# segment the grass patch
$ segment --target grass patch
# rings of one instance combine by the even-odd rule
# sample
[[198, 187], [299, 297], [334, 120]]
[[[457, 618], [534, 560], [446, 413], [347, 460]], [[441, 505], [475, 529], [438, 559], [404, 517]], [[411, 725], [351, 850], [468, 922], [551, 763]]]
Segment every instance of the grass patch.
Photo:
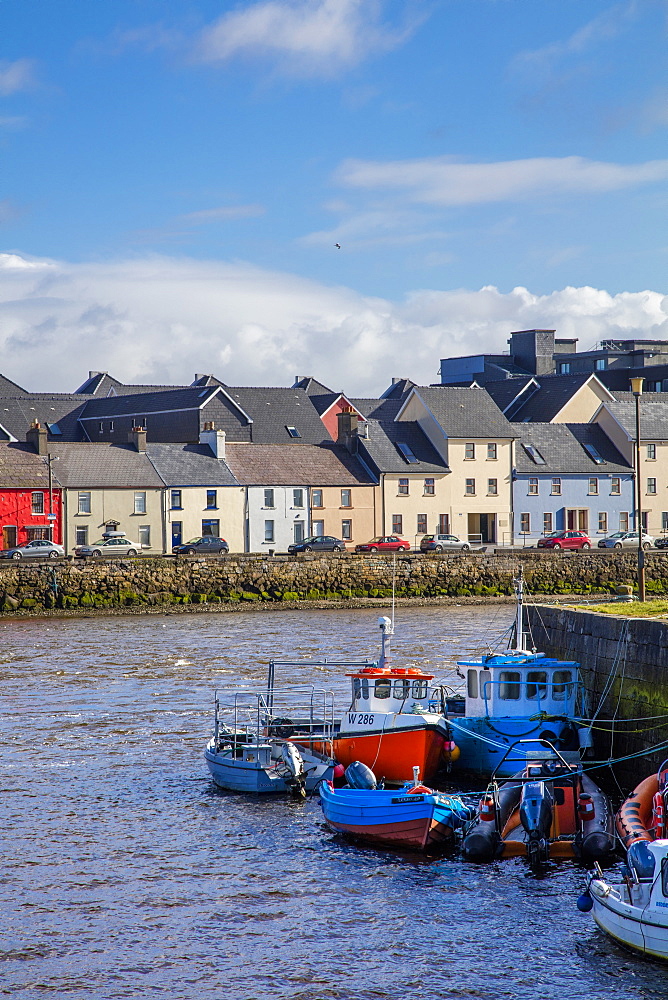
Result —
[[630, 602], [619, 601], [610, 603], [579, 605], [574, 605], [575, 609], [617, 616], [646, 618], [651, 617], [661, 617], [668, 616], [668, 600], [651, 600], [643, 602], [636, 601]]

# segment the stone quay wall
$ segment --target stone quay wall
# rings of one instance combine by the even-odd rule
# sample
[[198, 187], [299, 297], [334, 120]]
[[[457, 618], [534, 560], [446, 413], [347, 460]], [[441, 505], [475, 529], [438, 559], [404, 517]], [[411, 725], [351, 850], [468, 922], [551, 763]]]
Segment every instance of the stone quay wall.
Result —
[[[594, 748], [597, 759], [616, 759], [634, 754], [643, 754], [639, 758], [620, 761], [614, 768], [615, 775], [626, 793], [658, 767], [668, 756], [668, 682], [668, 622], [664, 621], [625, 617], [622, 604], [618, 617], [557, 606], [535, 605], [527, 608], [528, 621], [535, 646], [549, 655], [562, 659], [571, 659], [580, 662], [592, 712], [601, 708], [594, 725]], [[602, 781], [609, 780], [606, 769], [599, 772]]]
[[[397, 598], [485, 597], [513, 594], [513, 578], [522, 564], [528, 592], [536, 594], [609, 595], [620, 584], [634, 584], [636, 554], [615, 552], [555, 553], [525, 550], [498, 553], [432, 554], [411, 553], [392, 555], [304, 555], [298, 556], [230, 555], [222, 557], [142, 557], [124, 560], [66, 560], [33, 564], [10, 561], [0, 564], [0, 612], [5, 614], [35, 612], [46, 609], [79, 609], [223, 603], [348, 600], [361, 597], [386, 599], [392, 596], [393, 578]], [[646, 572], [648, 593], [668, 594], [668, 552], [648, 554]]]

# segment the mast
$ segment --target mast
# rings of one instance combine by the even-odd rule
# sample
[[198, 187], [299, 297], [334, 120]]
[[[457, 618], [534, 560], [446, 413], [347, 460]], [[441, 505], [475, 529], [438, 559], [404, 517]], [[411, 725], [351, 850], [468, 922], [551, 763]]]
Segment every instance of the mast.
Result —
[[523, 614], [523, 600], [524, 592], [523, 567], [520, 565], [518, 574], [514, 581], [516, 597], [515, 639], [515, 648], [519, 651], [524, 651]]

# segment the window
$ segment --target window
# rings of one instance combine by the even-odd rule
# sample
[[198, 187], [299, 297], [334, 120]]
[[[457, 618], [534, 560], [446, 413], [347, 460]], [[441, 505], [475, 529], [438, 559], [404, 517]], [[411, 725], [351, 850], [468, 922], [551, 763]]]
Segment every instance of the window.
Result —
[[475, 460], [475, 443], [465, 443], [465, 460]]
[[151, 543], [150, 539], [151, 531], [151, 525], [139, 525], [139, 543], [142, 548], [146, 548], [150, 547]]
[[274, 520], [265, 520], [264, 525], [264, 542], [274, 542]]
[[543, 514], [543, 534], [545, 535], [553, 531], [553, 515], [550, 511]]
[[202, 536], [207, 537], [220, 537], [220, 523], [218, 519], [202, 519]]
[[497, 443], [487, 443], [487, 460], [497, 460]]
[[468, 669], [467, 674], [467, 693], [469, 698], [478, 699], [478, 671], [475, 669]]
[[448, 534], [450, 531], [449, 514], [440, 514], [438, 521], [438, 533], [443, 534]]
[[395, 680], [393, 687], [394, 698], [403, 700], [407, 699], [410, 693], [410, 681], [406, 680]]
[[529, 671], [527, 674], [527, 686], [526, 691], [528, 699], [547, 698], [547, 674], [543, 671]]
[[588, 481], [588, 495], [598, 495], [599, 490], [598, 485], [598, 478], [594, 477], [590, 477]]
[[608, 516], [607, 512], [599, 512], [598, 517], [598, 531], [600, 532], [607, 533], [608, 529]]
[[668, 512], [662, 512], [662, 531], [668, 531]]
[[423, 491], [424, 495], [434, 495], [435, 489], [435, 482], [434, 478], [425, 478], [424, 483], [424, 487]]
[[102, 434], [104, 430], [104, 426], [103, 421], [100, 421], [99, 424], [99, 433]]
[[134, 494], [134, 514], [146, 514], [146, 492], [142, 491], [136, 491]]
[[466, 478], [465, 493], [467, 495], [475, 495], [475, 479], [471, 478]]
[[216, 509], [218, 505], [217, 504], [217, 490], [206, 490], [206, 509]]
[[378, 679], [375, 683], [375, 697], [379, 699], [384, 699], [389, 698], [391, 694], [392, 682], [388, 679]]
[[597, 448], [593, 445], [589, 443], [584, 443], [583, 447], [591, 459], [598, 465], [604, 464], [604, 460]]
[[569, 374], [571, 370], [571, 364], [568, 362], [561, 362], [559, 365], [559, 374]]
[[348, 541], [352, 539], [352, 519], [343, 519], [341, 522], [341, 536], [342, 540]]
[[612, 477], [610, 485], [610, 495], [621, 495], [621, 477]]
[[488, 481], [488, 487], [487, 491], [488, 495], [493, 496], [498, 495], [498, 482], [496, 478], [489, 478]]
[[409, 480], [406, 478], [400, 478], [398, 481], [398, 495], [409, 495]]
[[503, 700], [519, 700], [520, 696], [520, 675], [519, 671], [501, 671], [499, 675], [499, 697]]
[[182, 490], [171, 490], [171, 509], [182, 509]]
[[412, 683], [412, 694], [413, 698], [418, 699], [426, 698], [427, 694], [427, 680], [414, 680]]
[[88, 525], [78, 525], [75, 529], [75, 543], [77, 546], [82, 545], [86, 545], [88, 542]]
[[31, 498], [31, 510], [32, 514], [44, 514], [44, 492], [33, 492]]
[[619, 517], [619, 530], [626, 532], [629, 530], [629, 512], [620, 512]]
[[352, 503], [351, 490], [349, 489], [341, 489], [341, 507], [351, 507]]
[[78, 505], [77, 509], [79, 514], [91, 514], [91, 492], [78, 492]]
[[537, 477], [530, 477], [528, 483], [528, 495], [539, 495], [539, 481]]
[[109, 431], [112, 432], [114, 431], [114, 424], [113, 420], [109, 422]]
[[270, 508], [274, 508], [275, 505], [274, 500], [274, 489], [264, 489], [264, 506]]
[[595, 365], [595, 369], [600, 371], [601, 370], [605, 370], [607, 367], [607, 358], [596, 359]]
[[561, 495], [561, 478], [557, 477], [552, 479], [551, 488], [551, 495]]
[[299, 488], [293, 490], [293, 507], [298, 508], [304, 508], [304, 490]]
[[312, 523], [312, 532], [314, 536], [319, 537], [324, 535], [324, 520], [314, 520]]
[[290, 437], [294, 439], [302, 437], [298, 429], [294, 426], [286, 425], [286, 429]]
[[401, 514], [397, 514], [392, 516], [392, 533], [398, 535], [402, 535], [403, 531], [403, 519]]
[[554, 672], [553, 677], [553, 698], [556, 700], [567, 700], [570, 696], [572, 684], [572, 675], [570, 670], [559, 670]]
[[657, 482], [656, 478], [647, 478], [647, 494], [656, 494], [657, 490], [656, 484]]
[[647, 456], [646, 456], [648, 460], [656, 460], [656, 444], [647, 444], [646, 449], [647, 447]]
[[417, 464], [418, 460], [411, 449], [408, 444], [402, 441], [397, 441], [396, 446], [403, 457], [408, 464]]
[[417, 534], [427, 534], [427, 514], [417, 514]]
[[520, 513], [520, 533], [525, 534], [530, 533], [530, 513]]
[[313, 489], [312, 492], [312, 507], [317, 508], [321, 508], [323, 505], [323, 493], [322, 489]]
[[524, 450], [534, 463], [540, 465], [545, 465], [545, 459], [535, 447], [530, 445], [523, 444], [522, 446]]

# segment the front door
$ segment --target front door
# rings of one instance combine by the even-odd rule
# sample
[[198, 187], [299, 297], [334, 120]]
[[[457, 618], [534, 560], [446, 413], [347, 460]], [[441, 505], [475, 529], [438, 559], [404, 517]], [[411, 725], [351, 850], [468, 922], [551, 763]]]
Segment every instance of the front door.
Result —
[[299, 543], [305, 538], [304, 531], [304, 521], [295, 521], [294, 526], [294, 543]]
[[8, 549], [16, 547], [17, 541], [17, 526], [4, 526], [2, 530], [3, 532], [3, 549]]
[[182, 522], [178, 521], [174, 521], [172, 524], [172, 546], [176, 546], [182, 544]]

